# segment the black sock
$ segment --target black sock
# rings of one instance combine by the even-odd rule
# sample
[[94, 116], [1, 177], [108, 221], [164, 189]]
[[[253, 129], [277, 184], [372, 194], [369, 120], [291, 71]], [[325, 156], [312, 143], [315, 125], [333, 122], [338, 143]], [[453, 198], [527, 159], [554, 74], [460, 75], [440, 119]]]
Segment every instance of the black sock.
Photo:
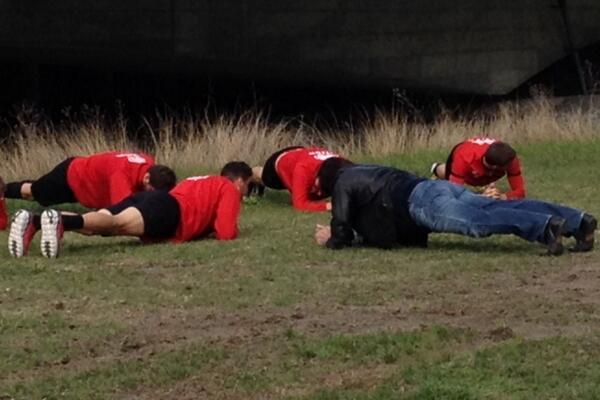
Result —
[[84, 220], [82, 215], [62, 215], [62, 218], [63, 226], [66, 231], [83, 229], [84, 224]]
[[11, 182], [6, 184], [6, 187], [4, 195], [6, 198], [17, 199], [21, 199], [22, 197], [21, 192], [21, 188], [23, 184], [28, 182], [26, 181], [23, 182]]
[[38, 230], [42, 229], [41, 228], [41, 219], [40, 215], [37, 215], [37, 214], [33, 216], [33, 221], [34, 227]]

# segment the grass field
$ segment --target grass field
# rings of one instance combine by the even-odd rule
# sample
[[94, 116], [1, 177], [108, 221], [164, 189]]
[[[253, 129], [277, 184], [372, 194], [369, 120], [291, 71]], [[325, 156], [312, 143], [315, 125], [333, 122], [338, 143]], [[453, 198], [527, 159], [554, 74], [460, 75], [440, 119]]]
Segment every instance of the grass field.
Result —
[[[223, 243], [209, 240], [190, 244], [143, 246], [127, 238], [87, 238], [67, 233], [63, 254], [56, 260], [43, 259], [35, 240], [29, 257], [11, 260], [4, 245], [0, 254], [0, 399], [397, 399], [597, 399], [600, 388], [600, 259], [598, 251], [552, 258], [541, 255], [545, 249], [512, 236], [478, 240], [449, 235], [433, 235], [429, 249], [381, 251], [364, 247], [336, 252], [317, 247], [312, 240], [314, 224], [328, 222], [327, 214], [305, 214], [292, 211], [287, 193], [269, 192], [259, 202], [245, 204], [239, 240]], [[538, 142], [516, 146], [523, 160], [530, 197], [562, 202], [600, 215], [600, 156], [600, 139], [578, 141]], [[425, 174], [431, 161], [444, 159], [445, 153], [437, 150], [361, 160], [392, 165]], [[10, 203], [12, 210], [25, 204]], [[6, 233], [0, 233], [0, 241], [6, 242]]]

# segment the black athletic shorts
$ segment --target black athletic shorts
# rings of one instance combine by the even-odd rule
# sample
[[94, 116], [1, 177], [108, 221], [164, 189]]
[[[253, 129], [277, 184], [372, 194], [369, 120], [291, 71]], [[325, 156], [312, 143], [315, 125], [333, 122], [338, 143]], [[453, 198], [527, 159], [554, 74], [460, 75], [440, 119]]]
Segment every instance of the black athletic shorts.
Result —
[[64, 203], [73, 203], [78, 202], [74, 194], [67, 181], [67, 172], [70, 165], [74, 158], [68, 158], [59, 164], [47, 174], [32, 182], [31, 190], [34, 200], [43, 206], [47, 206]]
[[180, 209], [177, 200], [166, 191], [160, 190], [147, 191], [139, 192], [106, 209], [115, 215], [130, 207], [133, 207], [140, 211], [144, 222], [144, 236], [151, 239], [167, 239], [175, 236], [180, 220]]
[[454, 153], [457, 148], [462, 142], [453, 147], [447, 159], [445, 166], [445, 179], [449, 181], [452, 169], [452, 168]]
[[261, 177], [264, 185], [269, 188], [279, 190], [285, 189], [285, 186], [278, 175], [275, 168], [275, 164], [277, 159], [282, 153], [295, 149], [302, 148], [302, 146], [291, 146], [278, 151], [270, 156], [265, 163], [263, 168], [262, 177]]

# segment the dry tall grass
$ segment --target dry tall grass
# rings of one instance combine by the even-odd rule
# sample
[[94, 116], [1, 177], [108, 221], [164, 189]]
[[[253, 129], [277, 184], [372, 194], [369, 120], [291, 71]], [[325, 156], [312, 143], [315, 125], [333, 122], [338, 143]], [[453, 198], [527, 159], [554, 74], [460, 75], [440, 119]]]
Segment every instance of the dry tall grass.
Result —
[[535, 100], [522, 103], [515, 102], [500, 104], [495, 110], [469, 117], [457, 118], [447, 113], [430, 123], [415, 122], [398, 112], [376, 112], [372, 117], [366, 117], [355, 127], [318, 129], [296, 121], [271, 122], [265, 113], [250, 111], [236, 116], [162, 117], [154, 127], [148, 122], [141, 129], [141, 135], [147, 139], [145, 144], [135, 143], [128, 134], [126, 124], [122, 119], [111, 123], [97, 115], [80, 122], [67, 122], [56, 125], [46, 122], [33, 122], [20, 118], [2, 145], [0, 174], [5, 180], [33, 178], [47, 171], [66, 157], [73, 155], [83, 155], [110, 149], [143, 150], [156, 155], [157, 160], [187, 174], [199, 169], [217, 169], [229, 160], [240, 159], [253, 164], [262, 162], [268, 155], [281, 147], [298, 144], [321, 144], [350, 157], [411, 152], [423, 148], [449, 148], [465, 138], [477, 135], [488, 135], [513, 143], [553, 139], [579, 139], [599, 137], [600, 110], [596, 106], [594, 97], [584, 103], [559, 112], [553, 99], [539, 95]]

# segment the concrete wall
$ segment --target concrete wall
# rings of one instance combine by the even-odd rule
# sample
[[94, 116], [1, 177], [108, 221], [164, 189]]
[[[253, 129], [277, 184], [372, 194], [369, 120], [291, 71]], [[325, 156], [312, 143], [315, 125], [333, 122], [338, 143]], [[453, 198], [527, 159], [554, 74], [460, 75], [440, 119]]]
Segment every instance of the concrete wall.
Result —
[[[567, 44], [566, 35], [557, 0], [249, 0], [61, 0], [54, 2], [30, 0], [0, 0], [0, 57], [25, 63], [85, 66], [109, 69], [182, 72], [217, 78], [230, 77], [312, 84], [326, 83], [353, 86], [423, 88], [473, 93], [504, 94], [565, 55]], [[600, 0], [567, 0], [576, 46], [581, 47], [600, 41]]]

